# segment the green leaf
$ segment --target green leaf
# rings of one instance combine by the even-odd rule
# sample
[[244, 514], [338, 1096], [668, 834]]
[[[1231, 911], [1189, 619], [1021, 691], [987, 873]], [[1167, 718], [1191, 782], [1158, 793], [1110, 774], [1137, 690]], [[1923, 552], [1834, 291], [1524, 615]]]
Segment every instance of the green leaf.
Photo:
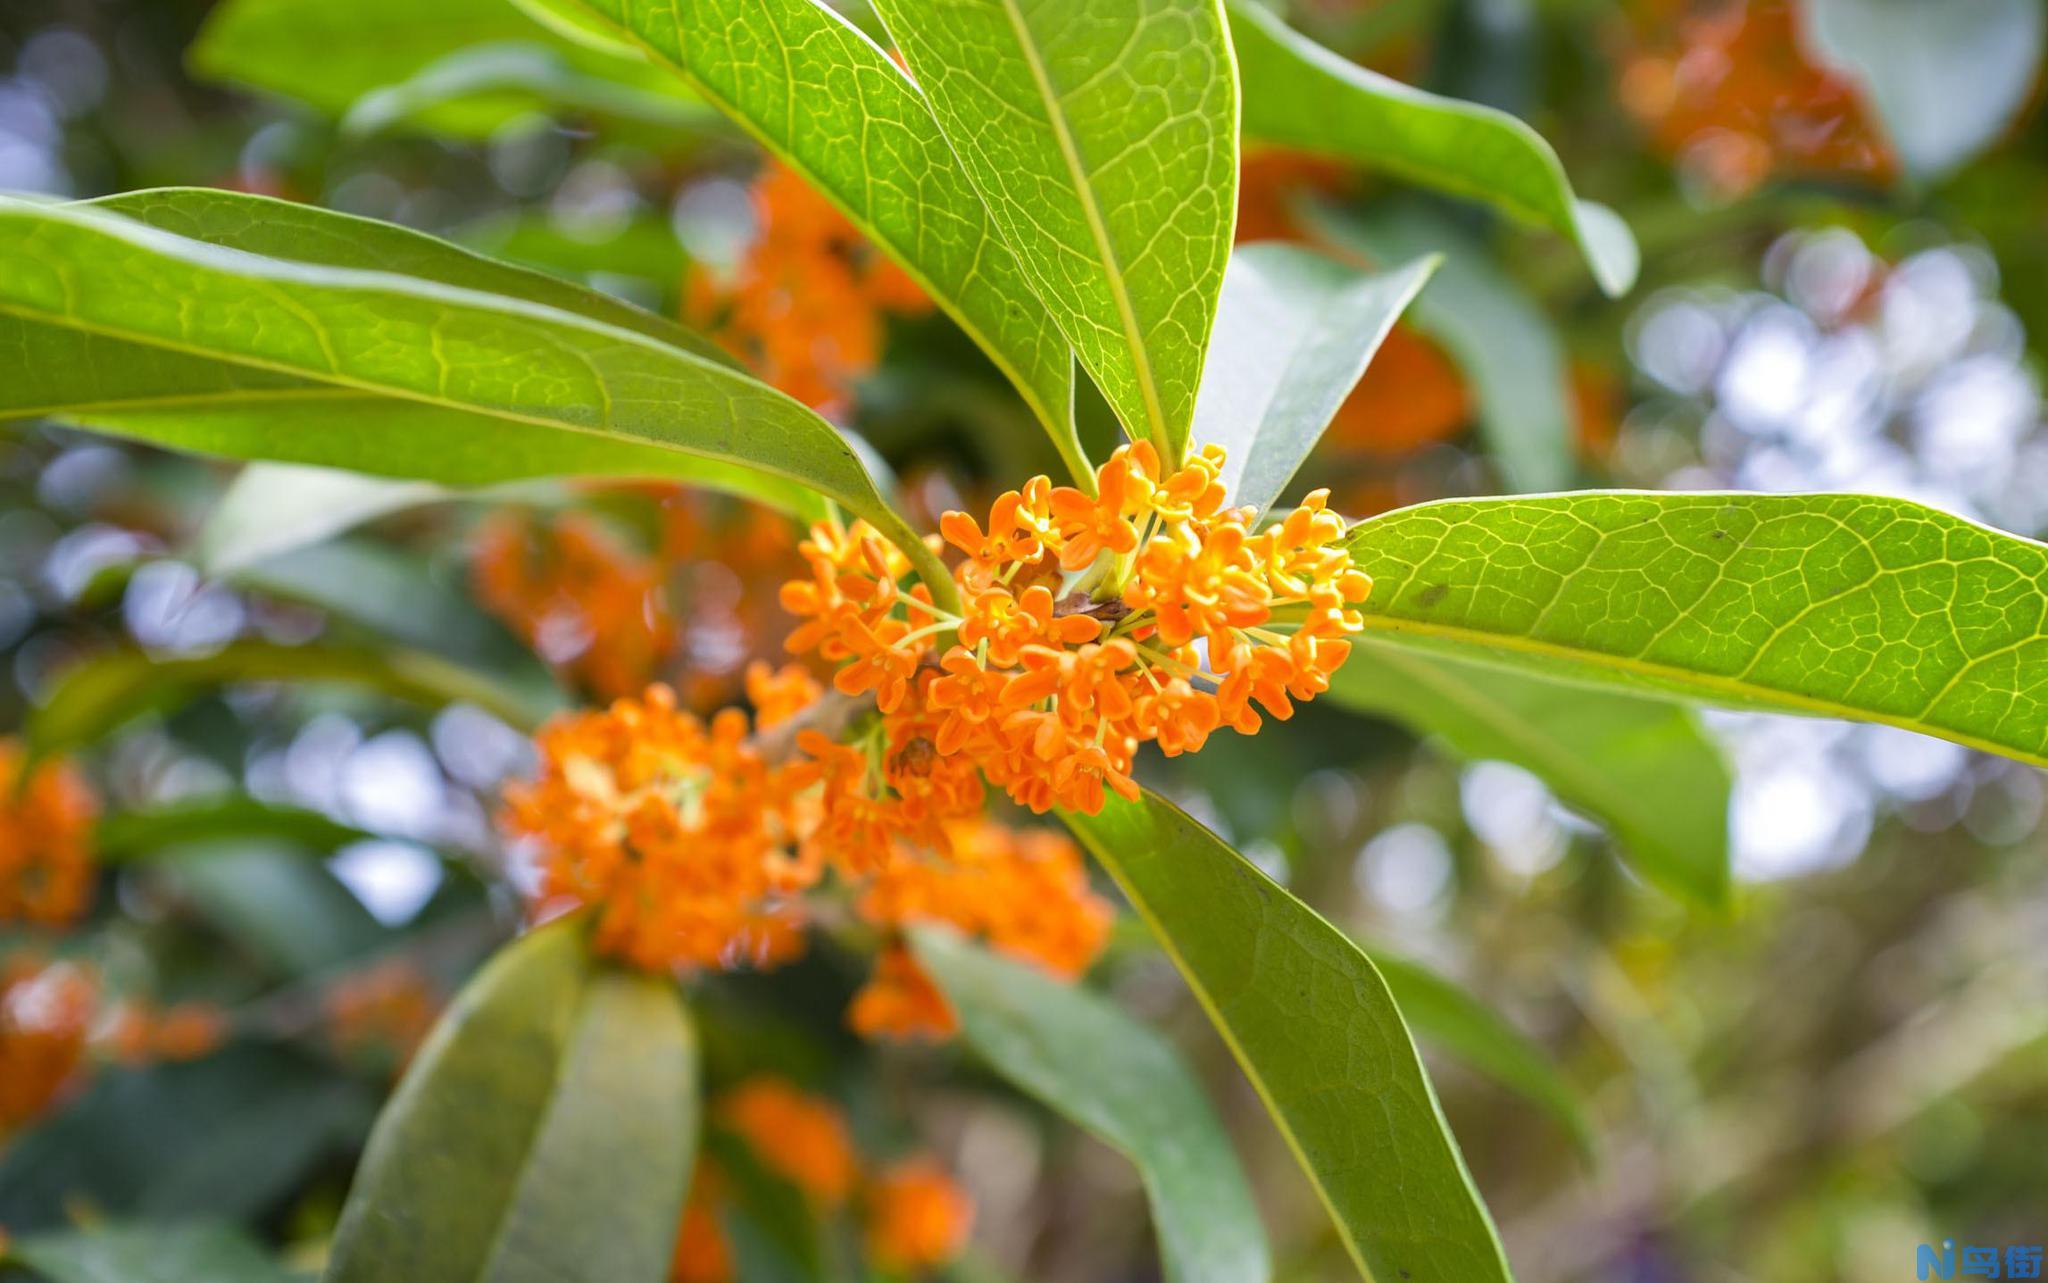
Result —
[[1436, 736], [1462, 758], [1507, 761], [1538, 775], [1560, 800], [1600, 822], [1614, 834], [1632, 865], [1650, 882], [1692, 903], [1719, 912], [1730, 903], [1726, 813], [1731, 782], [1726, 762], [1689, 707], [1623, 690], [1598, 690], [1367, 637], [1360, 639], [1332, 681], [1329, 697], [1346, 706], [1386, 715], [1424, 734]]
[[1223, 476], [1232, 504], [1265, 509], [1275, 502], [1319, 439], [1396, 321], [1439, 265], [1436, 258], [1424, 258], [1383, 274], [1363, 273], [1314, 252], [1286, 244], [1254, 244], [1235, 250], [1225, 278], [1212, 349], [1195, 407], [1192, 445], [1219, 444], [1228, 451]]
[[[251, 255], [180, 237], [91, 208], [0, 202], [0, 310], [62, 334], [109, 339], [220, 363], [222, 392], [247, 382], [274, 393], [277, 373], [495, 421], [495, 432], [414, 441], [412, 451], [441, 457], [460, 444], [497, 451], [524, 437], [560, 434], [659, 448], [730, 469], [735, 465], [815, 489], [869, 520], [906, 550], [943, 600], [952, 590], [942, 565], [883, 500], [847, 440], [811, 410], [725, 365], [633, 330], [536, 303], [430, 280]], [[248, 429], [269, 421], [229, 413], [174, 418], [200, 437], [217, 442], [223, 421]], [[364, 456], [361, 437], [332, 447], [352, 457], [297, 461], [350, 463], [389, 473], [391, 460]], [[121, 388], [153, 371], [123, 366], [106, 376]], [[423, 479], [442, 480], [439, 466], [419, 469]], [[578, 288], [541, 275], [552, 288]]]
[[266, 838], [324, 853], [374, 836], [307, 809], [269, 804], [247, 796], [235, 795], [218, 798], [207, 798], [108, 814], [97, 824], [92, 849], [102, 863], [119, 863], [143, 859], [167, 851], [187, 849], [195, 842], [212, 842], [228, 839]]
[[705, 105], [674, 93], [652, 93], [580, 71], [556, 50], [522, 42], [481, 45], [457, 51], [425, 67], [406, 80], [366, 93], [349, 108], [342, 121], [342, 131], [357, 138], [419, 125], [432, 132], [431, 122], [462, 112], [499, 111], [514, 117], [522, 105], [535, 113], [545, 108], [565, 108], [597, 117], [633, 121], [675, 131], [701, 126], [716, 119]]
[[1592, 1154], [1592, 1132], [1577, 1094], [1551, 1062], [1544, 1050], [1489, 1008], [1451, 982], [1416, 963], [1372, 948], [1367, 952], [1394, 999], [1406, 1024], [1423, 1043], [1434, 1045], [1545, 1110], [1566, 1129], [1583, 1155]]
[[1062, 815], [1155, 933], [1243, 1067], [1325, 1204], [1354, 1259], [1374, 1280], [1504, 1281], [1511, 1277], [1494, 1228], [1473, 1184], [1402, 1018], [1378, 971], [1353, 942], [1188, 816], [1149, 793], [1136, 803], [1111, 798], [1097, 816]]
[[1170, 463], [1184, 452], [1232, 237], [1236, 205], [1238, 92], [1220, 0], [875, 0], [964, 169], [1039, 295], [1131, 435], [1151, 439]]
[[1265, 1236], [1236, 1158], [1201, 1089], [1170, 1044], [1099, 997], [1026, 965], [1002, 959], [941, 928], [914, 932], [915, 951], [957, 1012], [965, 1040], [996, 1072], [1131, 1159], [1146, 1187], [1159, 1240], [1162, 1272], [1168, 1283], [1263, 1283], [1271, 1274]]
[[8, 1247], [2, 1260], [29, 1268], [50, 1283], [292, 1283], [293, 1276], [239, 1231], [224, 1225], [186, 1224], [182, 1225], [122, 1225], [33, 1236]]
[[1376, 583], [1364, 608], [1368, 630], [1393, 642], [1437, 648], [1584, 681], [1618, 682], [1736, 706], [1881, 722], [2044, 766], [2048, 759], [2048, 547], [1907, 501], [1873, 496], [1591, 492], [1515, 499], [1442, 501], [1404, 509], [1358, 524], [1348, 546]]
[[728, 115], [841, 209], [867, 237], [904, 267], [1013, 382], [1078, 477], [1089, 472], [1072, 420], [1072, 359], [1066, 342], [1030, 287], [918, 92], [885, 53], [838, 14], [813, 0], [572, 0], [630, 37], [656, 61], [678, 72], [695, 93]]
[[1905, 169], [1919, 178], [1938, 178], [1956, 169], [1998, 140], [2028, 103], [2039, 78], [2048, 13], [2038, 0], [1975, 0], [1962, 4], [1907, 0], [1804, 0], [1804, 29], [1821, 58], [1862, 85]]
[[394, 648], [364, 649], [244, 641], [202, 656], [157, 659], [142, 650], [122, 649], [97, 654], [66, 671], [47, 700], [29, 714], [24, 728], [31, 751], [39, 756], [69, 751], [95, 742], [141, 714], [178, 708], [202, 691], [226, 684], [269, 681], [332, 682], [361, 687], [430, 707], [465, 701], [516, 727], [532, 727], [558, 709], [558, 695], [511, 689], [433, 655]]
[[[547, 47], [579, 78], [609, 83], [617, 93], [674, 98], [679, 111], [693, 106], [673, 81], [639, 59], [595, 50], [523, 14], [507, 0], [354, 0], [340, 7], [327, 0], [228, 0], [214, 8], [188, 56], [196, 78], [240, 84], [295, 99], [339, 118], [368, 93], [411, 81], [434, 65], [477, 46], [514, 42]], [[442, 103], [413, 117], [411, 123], [432, 132], [480, 140], [535, 108], [532, 93], [485, 95]]]
[[501, 952], [465, 987], [422, 1048], [374, 1129], [338, 1228], [326, 1283], [381, 1283], [395, 1279], [433, 1279], [436, 1283], [651, 1282], [665, 1278], [695, 1146], [699, 1110], [694, 1035], [674, 982], [598, 967], [586, 949], [583, 923], [572, 920], [540, 928]]
[[1609, 208], [1575, 198], [1560, 160], [1540, 135], [1516, 117], [1489, 107], [1427, 93], [1359, 66], [1289, 29], [1283, 20], [1252, 0], [1230, 0], [1231, 31], [1245, 88], [1243, 127], [1246, 137], [1339, 157], [1453, 195], [1481, 200], [1520, 220], [1568, 235], [1578, 245], [1602, 290], [1612, 297], [1626, 294], [1640, 268], [1637, 248], [1625, 224]]
[[1344, 218], [1324, 209], [1313, 214], [1317, 228], [1340, 245], [1357, 250], [1374, 263], [1401, 262], [1429, 252], [1443, 255], [1444, 264], [1408, 310], [1411, 321], [1443, 346], [1473, 386], [1482, 436], [1510, 488], [1526, 492], [1565, 488], [1574, 471], [1572, 411], [1567, 387], [1565, 352], [1540, 305], [1490, 261], [1484, 250], [1443, 221], [1415, 208], [1392, 208], [1363, 219]]

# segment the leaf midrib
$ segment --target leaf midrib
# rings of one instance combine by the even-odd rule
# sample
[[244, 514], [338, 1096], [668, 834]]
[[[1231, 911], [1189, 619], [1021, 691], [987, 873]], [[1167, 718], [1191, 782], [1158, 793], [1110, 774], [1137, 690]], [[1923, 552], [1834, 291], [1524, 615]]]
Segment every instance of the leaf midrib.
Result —
[[[1076, 140], [1031, 32], [1015, 0], [999, 0], [1046, 108], [1048, 119], [1105, 270], [1104, 278], [1117, 310], [1149, 422], [1149, 433], [1168, 456], [1177, 456], [1179, 452], [1170, 437], [1149, 356], [1124, 277], [1123, 268], [1094, 193], [1091, 177], [1082, 162]], [[1168, 467], [1177, 465], [1178, 457], [1169, 457]]]

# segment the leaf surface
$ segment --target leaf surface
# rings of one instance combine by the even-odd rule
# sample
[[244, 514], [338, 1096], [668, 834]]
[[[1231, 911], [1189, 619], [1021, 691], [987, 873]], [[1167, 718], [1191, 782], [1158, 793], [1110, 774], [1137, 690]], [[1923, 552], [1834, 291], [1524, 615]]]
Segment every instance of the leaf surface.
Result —
[[37, 1235], [0, 1250], [0, 1261], [25, 1266], [50, 1283], [292, 1283], [293, 1275], [239, 1231], [223, 1225], [191, 1223], [174, 1225], [123, 1225]]
[[1153, 930], [1243, 1067], [1320, 1195], [1355, 1261], [1374, 1280], [1435, 1279], [1485, 1283], [1511, 1278], [1496, 1232], [1468, 1173], [1394, 999], [1371, 961], [1347, 937], [1180, 810], [1149, 793], [1135, 803], [1112, 797], [1097, 816], [1062, 815]]
[[2048, 766], [2048, 547], [1910, 501], [1872, 496], [1587, 492], [1578, 494], [1428, 503], [1358, 523], [1348, 546], [1376, 583], [1364, 608], [1368, 631], [1398, 644], [1432, 647], [1584, 681], [1619, 682], [1734, 706], [1880, 722]]
[[1193, 423], [1192, 446], [1219, 444], [1228, 451], [1222, 476], [1231, 504], [1270, 508], [1312, 450], [1397, 319], [1438, 267], [1429, 257], [1380, 274], [1360, 272], [1317, 253], [1290, 245], [1269, 243], [1242, 246], [1233, 253], [1223, 287], [1211, 356], [1204, 370]]
[[1382, 714], [1441, 741], [1461, 758], [1510, 762], [1538, 776], [1563, 802], [1608, 827], [1635, 868], [1662, 889], [1714, 911], [1727, 908], [1730, 890], [1726, 819], [1731, 783], [1728, 765], [1692, 710], [1679, 703], [1626, 690], [1594, 690], [1527, 671], [1516, 671], [1368, 637], [1360, 639], [1332, 681], [1329, 698], [1349, 707]]
[[[58, 332], [78, 333], [215, 361], [232, 387], [252, 371], [259, 386], [280, 374], [497, 421], [475, 444], [490, 452], [535, 435], [562, 434], [652, 447], [809, 486], [866, 518], [906, 549], [942, 597], [951, 591], [944, 569], [885, 502], [847, 440], [809, 409], [719, 362], [633, 330], [533, 302], [431, 280], [254, 255], [171, 234], [93, 208], [0, 202], [0, 311]], [[367, 460], [359, 440], [326, 443], [326, 457], [294, 461], [391, 467], [389, 460]], [[413, 451], [442, 456], [452, 442], [416, 441]], [[142, 374], [124, 367], [106, 377], [120, 385]], [[222, 416], [197, 420], [219, 433]], [[339, 415], [323, 426], [339, 430], [349, 419]]]
[[1087, 472], [1072, 415], [1072, 359], [1066, 341], [1030, 287], [917, 90], [883, 51], [838, 14], [813, 0], [559, 0], [560, 6], [578, 5], [618, 30], [736, 122], [839, 207], [869, 239], [903, 266], [1011, 379], [1076, 475]]
[[1233, 1151], [1200, 1087], [1169, 1043], [1103, 999], [1030, 966], [998, 957], [940, 928], [914, 932], [916, 953], [958, 1014], [965, 1039], [999, 1074], [1131, 1159], [1147, 1189], [1167, 1283], [1264, 1283], [1271, 1273], [1264, 1233]]
[[434, 1279], [439, 1283], [535, 1283], [560, 1279], [653, 1280], [665, 1277], [696, 1140], [698, 1106], [694, 1036], [674, 983], [597, 967], [587, 952], [581, 922], [571, 920], [540, 928], [503, 950], [465, 987], [419, 1052], [374, 1130], [337, 1230], [326, 1283], [377, 1283], [400, 1278]]
[[1237, 84], [1219, 0], [879, 0], [876, 5], [957, 155], [1037, 293], [1132, 436], [1151, 439], [1170, 462], [1185, 450], [1234, 226], [1237, 172]]
[[1602, 290], [1611, 296], [1625, 295], [1637, 276], [1640, 261], [1634, 239], [1620, 218], [1604, 206], [1576, 198], [1556, 153], [1533, 129], [1509, 113], [1413, 88], [1360, 66], [1292, 31], [1279, 16], [1252, 0], [1230, 0], [1231, 30], [1246, 91], [1243, 126], [1246, 137], [1339, 157], [1453, 195], [1481, 200], [1516, 218], [1563, 233], [1576, 242]]

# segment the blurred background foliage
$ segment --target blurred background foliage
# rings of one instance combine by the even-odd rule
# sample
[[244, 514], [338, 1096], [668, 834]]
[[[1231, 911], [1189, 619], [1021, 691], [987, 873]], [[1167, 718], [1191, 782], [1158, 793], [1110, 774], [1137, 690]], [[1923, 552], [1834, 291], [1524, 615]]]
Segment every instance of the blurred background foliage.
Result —
[[[16, 726], [81, 661], [122, 651], [194, 663], [262, 648], [411, 648], [483, 667], [497, 692], [429, 711], [343, 683], [145, 684], [84, 715], [123, 723], [88, 760], [104, 870], [90, 917], [63, 936], [12, 925], [0, 937], [0, 1225], [15, 1235], [111, 1220], [217, 1222], [316, 1262], [376, 1105], [442, 1000], [518, 920], [503, 881], [522, 872], [490, 822], [497, 784], [530, 764], [510, 717], [671, 681], [699, 707], [730, 700], [747, 659], [778, 654], [793, 527], [739, 502], [647, 487], [531, 486], [482, 500], [330, 487], [286, 514], [212, 464], [23, 423], [0, 440], [0, 725]], [[1727, 816], [1738, 904], [1722, 919], [1645, 888], [1612, 857], [1611, 842], [1517, 766], [1465, 760], [1325, 700], [1283, 733], [1219, 742], [1154, 781], [1375, 951], [1453, 979], [1546, 1049], [1570, 1091], [1549, 1115], [1424, 1035], [1448, 1113], [1524, 1282], [1906, 1278], [1917, 1242], [2039, 1243], [2048, 1233], [2048, 884], [2039, 771], [1898, 731], [1756, 715], [1709, 716], [1733, 772]], [[1475, 248], [1395, 332], [1306, 471], [1350, 515], [1514, 484], [1489, 441], [1551, 440], [1549, 468], [1583, 486], [1873, 491], [1921, 499], [2027, 535], [2048, 529], [2048, 444], [2038, 372], [2048, 334], [2048, 132], [2041, 125], [2039, 0], [1297, 0], [1288, 17], [1317, 40], [1402, 80], [1518, 113], [1556, 145], [1578, 190], [1617, 208], [1642, 243], [1643, 279], [1625, 299], [1603, 298], [1569, 244], [1317, 159], [1271, 150], [1247, 154], [1239, 236], [1360, 248], [1360, 226]], [[0, 188], [76, 196], [186, 182], [265, 192], [413, 225], [598, 286], [715, 332], [770, 378], [855, 427], [893, 466], [921, 516], [968, 503], [1058, 461], [981, 356], [731, 129], [657, 79], [550, 32], [504, 0], [350, 3], [331, 34], [290, 28], [276, 2], [10, 0], [0, 14]], [[877, 1053], [837, 1029], [859, 967], [828, 949], [783, 973], [707, 981], [702, 1002], [713, 1091], [767, 1069], [837, 1099], [864, 1148], [937, 1150], [978, 1207], [961, 1280], [1156, 1278], [1142, 1195], [1121, 1159], [1021, 1102], [949, 1049]], [[1344, 1275], [1343, 1250], [1198, 1011], [1129, 917], [1097, 978], [1188, 1048], [1233, 1125], [1289, 1280]], [[319, 515], [338, 535], [273, 556], [263, 533]], [[225, 1231], [193, 1230], [192, 1252], [239, 1250]]]

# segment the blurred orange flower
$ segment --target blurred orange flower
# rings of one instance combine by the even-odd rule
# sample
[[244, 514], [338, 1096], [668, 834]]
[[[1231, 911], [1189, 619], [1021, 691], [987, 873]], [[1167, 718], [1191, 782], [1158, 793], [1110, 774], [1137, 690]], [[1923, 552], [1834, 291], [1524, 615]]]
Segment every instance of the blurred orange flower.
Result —
[[769, 165], [751, 189], [757, 233], [743, 260], [728, 274], [694, 266], [685, 283], [684, 318], [710, 332], [768, 382], [824, 413], [846, 410], [852, 382], [873, 369], [880, 357], [884, 334], [883, 313], [914, 315], [930, 310], [930, 300], [907, 274], [868, 245], [846, 217], [796, 173], [780, 165]]
[[897, 1164], [878, 1177], [869, 1192], [867, 1207], [867, 1247], [872, 1260], [883, 1269], [903, 1273], [920, 1272], [951, 1262], [965, 1246], [975, 1212], [970, 1198], [933, 1158], [919, 1157]]
[[33, 768], [24, 784], [26, 754], [17, 740], [0, 737], [0, 922], [21, 921], [49, 926], [67, 925], [83, 912], [91, 896], [96, 870], [91, 850], [91, 836], [97, 813], [96, 799], [80, 774], [64, 761], [43, 761]]
[[34, 958], [15, 956], [0, 965], [0, 1138], [43, 1114], [81, 1081], [84, 1055], [98, 997], [97, 984], [87, 971], [68, 963], [45, 964]]
[[834, 1208], [847, 1200], [859, 1172], [850, 1135], [840, 1111], [826, 1099], [802, 1091], [782, 1079], [762, 1074], [743, 1081], [719, 1099], [713, 1111], [718, 1123], [744, 1140], [764, 1166], [790, 1181], [819, 1207]]

